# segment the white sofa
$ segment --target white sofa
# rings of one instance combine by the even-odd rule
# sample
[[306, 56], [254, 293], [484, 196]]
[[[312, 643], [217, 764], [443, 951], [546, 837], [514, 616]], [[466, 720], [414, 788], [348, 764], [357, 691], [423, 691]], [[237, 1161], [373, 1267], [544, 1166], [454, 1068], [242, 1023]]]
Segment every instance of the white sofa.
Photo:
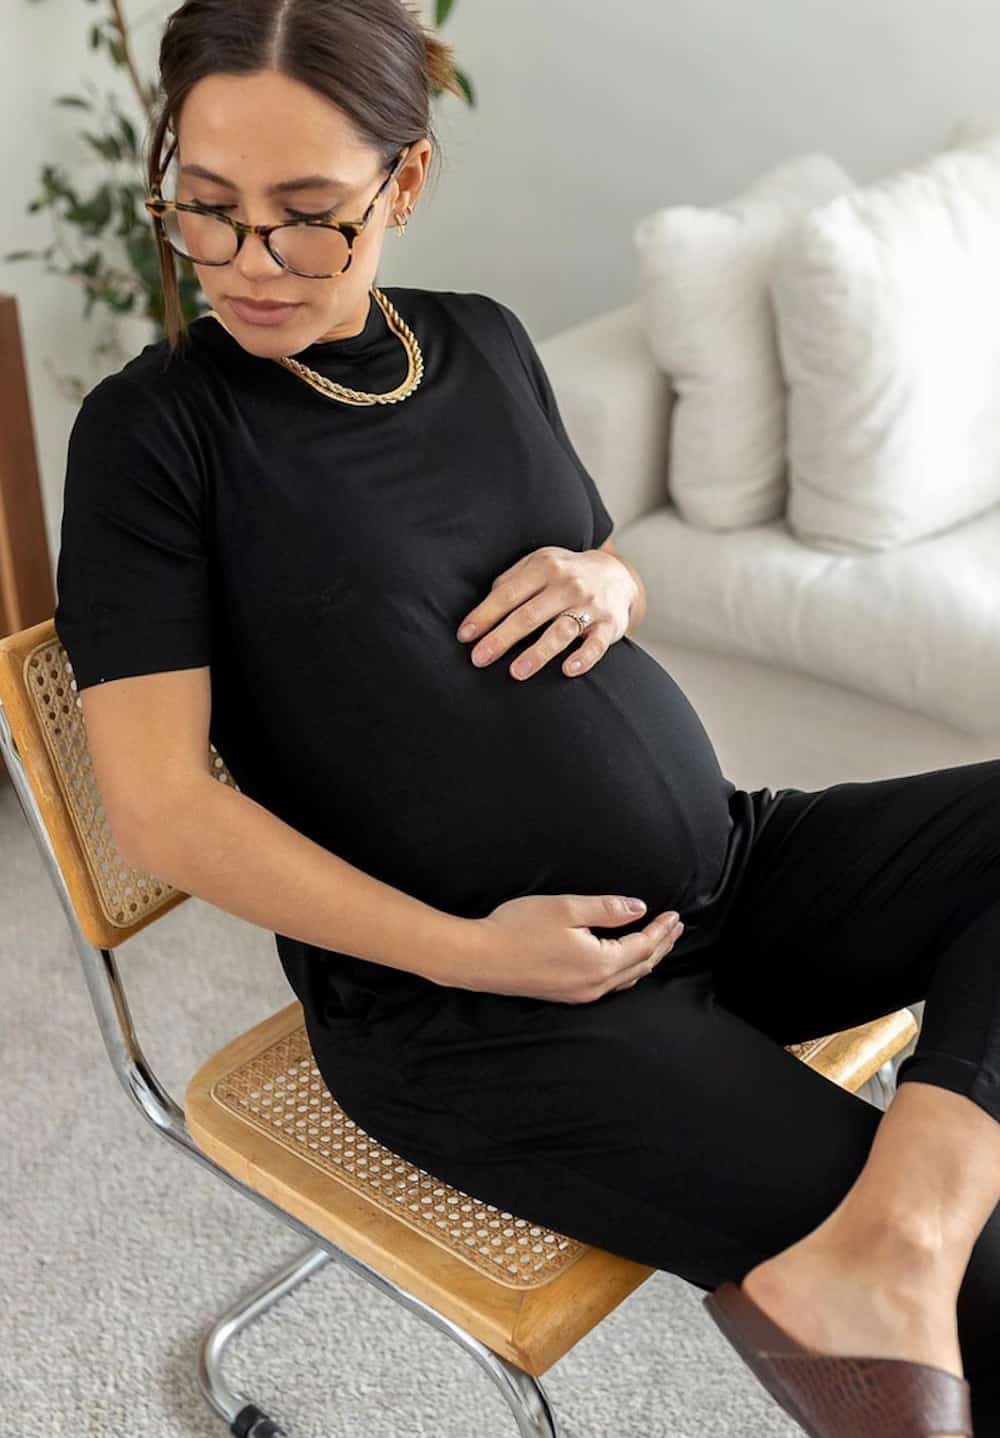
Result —
[[986, 564], [1000, 576], [1000, 505], [944, 532], [878, 554], [827, 554], [796, 539], [783, 516], [726, 533], [683, 521], [669, 496], [668, 441], [673, 394], [670, 379], [657, 367], [642, 331], [638, 301], [585, 321], [538, 344], [568, 432], [614, 517], [617, 548], [640, 570], [648, 592], [648, 612], [635, 639], [670, 671], [698, 711], [727, 773], [740, 787], [823, 787], [839, 781], [874, 779], [1000, 757], [1000, 607], [981, 584]]

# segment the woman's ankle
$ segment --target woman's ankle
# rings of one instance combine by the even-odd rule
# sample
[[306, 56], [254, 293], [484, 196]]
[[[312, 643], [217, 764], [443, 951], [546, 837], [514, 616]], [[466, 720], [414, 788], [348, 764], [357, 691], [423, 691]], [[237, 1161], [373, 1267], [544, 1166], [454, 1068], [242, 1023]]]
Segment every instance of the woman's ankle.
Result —
[[890, 1213], [866, 1214], [843, 1205], [787, 1253], [810, 1258], [865, 1281], [868, 1285], [919, 1306], [930, 1302], [955, 1304], [968, 1258], [948, 1249], [935, 1227], [917, 1222], [909, 1215], [894, 1221]]

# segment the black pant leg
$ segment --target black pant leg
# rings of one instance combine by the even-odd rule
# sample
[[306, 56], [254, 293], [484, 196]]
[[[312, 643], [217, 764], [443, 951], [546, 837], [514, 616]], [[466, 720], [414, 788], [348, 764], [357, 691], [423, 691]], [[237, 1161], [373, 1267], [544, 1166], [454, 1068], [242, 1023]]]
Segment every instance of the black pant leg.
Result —
[[[343, 1108], [366, 1133], [436, 1177], [512, 1215], [682, 1277], [704, 1291], [735, 1278], [815, 1229], [848, 1192], [864, 1165], [882, 1115], [875, 1106], [821, 1076], [768, 1036], [716, 1001], [710, 972], [670, 975], [665, 960], [658, 971], [629, 989], [585, 1005], [546, 1005], [505, 996], [449, 990], [366, 1031], [312, 1033], [318, 1067]], [[978, 1437], [1000, 1436], [1000, 1384], [996, 1375], [997, 1307], [1000, 1291], [1000, 1217], [997, 1211], [979, 1238], [960, 1296], [959, 1329]]]
[[[797, 1042], [853, 1026], [922, 999], [926, 1004], [915, 1051], [898, 1066], [898, 1083], [918, 1079], [964, 1095], [993, 1117], [1000, 1118], [1000, 759], [878, 781], [841, 783], [819, 791], [780, 790], [754, 849], [711, 962], [718, 1002], [782, 1043]], [[1000, 1434], [1000, 1202], [977, 1240], [958, 1298], [958, 1320], [965, 1371], [972, 1384], [977, 1434]]]
[[317, 1065], [342, 1107], [366, 1132], [429, 1172], [516, 1215], [683, 1277], [706, 1290], [745, 1271], [815, 1228], [847, 1192], [865, 1163], [881, 1114], [874, 1105], [826, 1080], [775, 1041], [717, 1003], [709, 973], [657, 973], [589, 1004], [569, 1005], [449, 989], [361, 1035], [311, 1033]]
[[728, 912], [712, 968], [719, 1000], [785, 1044], [843, 1029], [920, 1000], [927, 1001], [916, 1051], [899, 1065], [899, 1082], [916, 1077], [962, 1093], [1000, 1121], [1000, 759], [877, 781], [840, 783], [818, 791], [780, 790], [742, 876], [740, 891]]

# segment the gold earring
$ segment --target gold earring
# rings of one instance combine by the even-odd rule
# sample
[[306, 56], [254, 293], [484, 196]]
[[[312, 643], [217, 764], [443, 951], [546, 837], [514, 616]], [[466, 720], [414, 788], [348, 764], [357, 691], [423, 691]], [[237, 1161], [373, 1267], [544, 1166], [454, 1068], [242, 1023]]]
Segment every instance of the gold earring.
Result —
[[402, 218], [397, 215], [396, 222], [396, 230], [401, 238], [405, 233], [408, 217], [411, 212], [410, 207], [406, 206]]

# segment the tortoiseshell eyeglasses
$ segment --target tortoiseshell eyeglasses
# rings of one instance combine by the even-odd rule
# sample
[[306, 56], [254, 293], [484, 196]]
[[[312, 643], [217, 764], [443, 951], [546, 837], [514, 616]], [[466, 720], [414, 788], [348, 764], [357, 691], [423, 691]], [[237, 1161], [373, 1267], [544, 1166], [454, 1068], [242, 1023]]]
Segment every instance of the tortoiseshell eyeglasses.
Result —
[[245, 223], [225, 213], [224, 208], [164, 198], [161, 188], [163, 175], [177, 147], [175, 138], [158, 172], [152, 194], [144, 198], [144, 206], [170, 246], [179, 256], [199, 265], [222, 266], [232, 263], [249, 234], [260, 235], [275, 262], [302, 278], [329, 279], [349, 270], [355, 241], [368, 224], [378, 200], [398, 172], [410, 148], [409, 143], [401, 149], [362, 217], [355, 221], [305, 217], [271, 225]]

